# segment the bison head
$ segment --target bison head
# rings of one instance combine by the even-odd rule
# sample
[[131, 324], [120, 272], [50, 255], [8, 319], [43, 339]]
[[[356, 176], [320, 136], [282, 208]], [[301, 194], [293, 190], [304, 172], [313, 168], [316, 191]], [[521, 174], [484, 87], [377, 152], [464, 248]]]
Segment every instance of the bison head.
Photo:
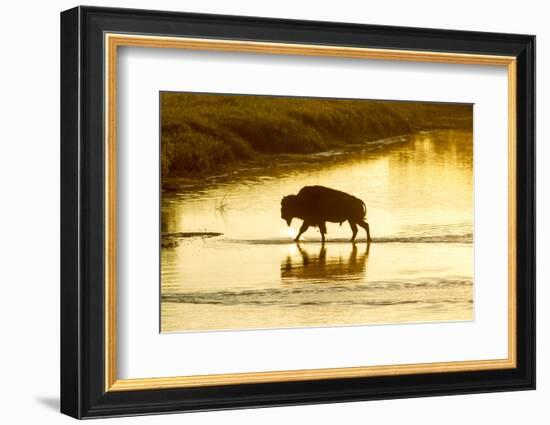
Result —
[[288, 195], [283, 198], [281, 202], [281, 218], [285, 220], [289, 227], [293, 218], [297, 216], [297, 209], [298, 207], [297, 202], [298, 200], [296, 195]]

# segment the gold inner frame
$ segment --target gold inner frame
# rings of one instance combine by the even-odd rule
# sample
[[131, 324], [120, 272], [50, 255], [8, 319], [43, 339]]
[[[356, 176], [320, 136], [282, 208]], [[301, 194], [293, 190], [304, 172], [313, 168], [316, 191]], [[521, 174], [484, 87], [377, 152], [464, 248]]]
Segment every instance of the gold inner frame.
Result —
[[[503, 56], [346, 47], [258, 42], [133, 35], [105, 33], [105, 51], [105, 214], [105, 391], [121, 391], [242, 384], [398, 375], [505, 369], [516, 368], [516, 142], [516, 58], [512, 56]], [[504, 359], [351, 367], [243, 373], [127, 379], [118, 379], [116, 371], [117, 354], [116, 295], [116, 150], [117, 49], [120, 46], [242, 52], [273, 54], [339, 57], [348, 58], [502, 66], [507, 67], [508, 77], [508, 357]]]

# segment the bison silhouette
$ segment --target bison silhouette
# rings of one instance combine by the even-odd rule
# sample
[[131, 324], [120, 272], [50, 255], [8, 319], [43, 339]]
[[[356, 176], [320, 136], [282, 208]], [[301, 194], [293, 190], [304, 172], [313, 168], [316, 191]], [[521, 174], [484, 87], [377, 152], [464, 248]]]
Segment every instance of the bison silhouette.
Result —
[[365, 203], [360, 199], [341, 191], [322, 186], [305, 186], [299, 191], [297, 195], [289, 195], [282, 198], [281, 205], [281, 216], [286, 222], [289, 227], [293, 218], [301, 218], [303, 222], [298, 234], [294, 240], [298, 242], [301, 235], [311, 226], [317, 226], [320, 230], [323, 243], [325, 240], [325, 234], [327, 233], [326, 222], [333, 222], [342, 224], [345, 220], [349, 222], [352, 232], [352, 236], [351, 241], [354, 241], [358, 231], [357, 224], [366, 230], [368, 244], [372, 241], [370, 234], [369, 224], [365, 221], [366, 209]]

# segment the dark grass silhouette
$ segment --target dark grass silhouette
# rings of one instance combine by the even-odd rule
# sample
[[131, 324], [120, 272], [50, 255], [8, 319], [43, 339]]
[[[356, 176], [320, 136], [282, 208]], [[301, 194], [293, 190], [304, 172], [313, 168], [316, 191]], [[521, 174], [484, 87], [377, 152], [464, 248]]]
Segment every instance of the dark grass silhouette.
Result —
[[202, 177], [219, 173], [230, 166], [270, 155], [316, 153], [359, 143], [365, 143], [427, 129], [472, 129], [471, 105], [416, 102], [330, 99], [263, 96], [223, 95], [162, 92], [161, 97], [161, 165], [163, 178], [180, 177]]

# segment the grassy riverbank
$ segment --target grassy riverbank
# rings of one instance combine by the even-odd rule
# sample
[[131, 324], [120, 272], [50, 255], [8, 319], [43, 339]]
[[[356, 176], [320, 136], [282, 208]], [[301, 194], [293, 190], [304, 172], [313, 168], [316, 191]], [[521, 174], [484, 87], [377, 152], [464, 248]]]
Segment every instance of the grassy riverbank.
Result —
[[220, 173], [241, 163], [268, 161], [271, 156], [285, 154], [307, 154], [342, 148], [354, 144], [378, 140], [422, 130], [445, 129], [472, 129], [472, 108], [468, 105], [458, 105], [412, 102], [401, 102], [300, 98], [278, 98], [269, 96], [238, 96], [172, 93], [161, 93], [161, 161], [163, 181], [179, 177], [205, 177]]

